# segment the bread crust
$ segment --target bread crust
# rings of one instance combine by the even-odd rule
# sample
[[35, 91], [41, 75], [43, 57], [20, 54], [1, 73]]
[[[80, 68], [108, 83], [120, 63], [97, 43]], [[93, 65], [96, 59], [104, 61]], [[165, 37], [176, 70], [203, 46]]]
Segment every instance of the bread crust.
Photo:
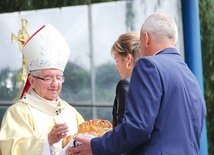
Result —
[[88, 134], [92, 135], [96, 137], [99, 137], [103, 135], [107, 132], [111, 130], [112, 130], [112, 124], [107, 120], [96, 119], [92, 120], [89, 120], [84, 122], [78, 126], [78, 133], [81, 134]]
[[[93, 136], [94, 137], [98, 137], [102, 136], [107, 132], [112, 130], [112, 126], [111, 122], [107, 120], [98, 119], [94, 119], [92, 120], [88, 120], [84, 122], [78, 126], [78, 132], [75, 134], [88, 134]], [[66, 136], [62, 141], [62, 148], [63, 148], [69, 143], [72, 138], [72, 135], [68, 135], [70, 136]]]

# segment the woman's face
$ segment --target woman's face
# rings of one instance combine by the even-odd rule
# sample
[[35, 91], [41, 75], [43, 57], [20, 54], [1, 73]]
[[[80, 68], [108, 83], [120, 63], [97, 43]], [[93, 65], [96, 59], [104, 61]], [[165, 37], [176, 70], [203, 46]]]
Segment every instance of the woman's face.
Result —
[[115, 52], [114, 54], [114, 58], [116, 62], [116, 66], [115, 70], [119, 73], [122, 79], [126, 78], [131, 76], [131, 73], [132, 69], [128, 69], [127, 66], [127, 64], [129, 61], [127, 58], [122, 56]]

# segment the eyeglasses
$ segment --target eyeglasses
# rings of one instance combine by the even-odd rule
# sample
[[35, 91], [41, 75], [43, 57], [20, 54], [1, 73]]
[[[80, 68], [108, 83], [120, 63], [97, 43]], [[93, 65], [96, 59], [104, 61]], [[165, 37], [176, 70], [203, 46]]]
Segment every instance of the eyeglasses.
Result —
[[45, 77], [43, 78], [31, 75], [32, 76], [35, 78], [42, 80], [47, 83], [52, 83], [54, 80], [59, 83], [63, 83], [65, 81], [65, 77], [61, 76], [53, 77], [49, 77], [51, 76]]

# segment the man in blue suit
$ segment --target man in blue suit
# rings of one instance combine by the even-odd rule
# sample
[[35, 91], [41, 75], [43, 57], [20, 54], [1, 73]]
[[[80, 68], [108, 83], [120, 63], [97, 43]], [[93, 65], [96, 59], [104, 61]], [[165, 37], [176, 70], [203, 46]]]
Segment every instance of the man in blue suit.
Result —
[[141, 28], [141, 53], [143, 56], [136, 64], [132, 74], [129, 91], [127, 96], [125, 113], [122, 124], [119, 125], [111, 131], [98, 138], [91, 138], [87, 136], [76, 136], [73, 138], [83, 144], [74, 148], [69, 148], [67, 152], [70, 152], [87, 155], [87, 154], [102, 155], [118, 155], [122, 154], [137, 155], [199, 155], [200, 142], [199, 144], [203, 123], [205, 119], [206, 111], [205, 102], [198, 83], [195, 77], [184, 62], [178, 51], [175, 48], [177, 40], [177, 27], [173, 18], [167, 15], [159, 13], [154, 13], [147, 18]]

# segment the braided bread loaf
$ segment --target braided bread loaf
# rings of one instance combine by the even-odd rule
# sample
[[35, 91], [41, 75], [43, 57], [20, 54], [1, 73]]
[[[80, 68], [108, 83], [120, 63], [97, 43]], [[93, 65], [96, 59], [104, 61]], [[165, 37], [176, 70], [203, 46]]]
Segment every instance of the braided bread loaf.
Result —
[[[94, 119], [93, 120], [89, 120], [84, 122], [78, 126], [78, 134], [89, 134], [96, 137], [99, 137], [103, 135], [107, 132], [111, 130], [112, 130], [112, 125], [108, 120]], [[71, 135], [66, 137], [65, 137], [62, 142], [62, 147], [65, 147], [70, 141], [72, 137]]]

